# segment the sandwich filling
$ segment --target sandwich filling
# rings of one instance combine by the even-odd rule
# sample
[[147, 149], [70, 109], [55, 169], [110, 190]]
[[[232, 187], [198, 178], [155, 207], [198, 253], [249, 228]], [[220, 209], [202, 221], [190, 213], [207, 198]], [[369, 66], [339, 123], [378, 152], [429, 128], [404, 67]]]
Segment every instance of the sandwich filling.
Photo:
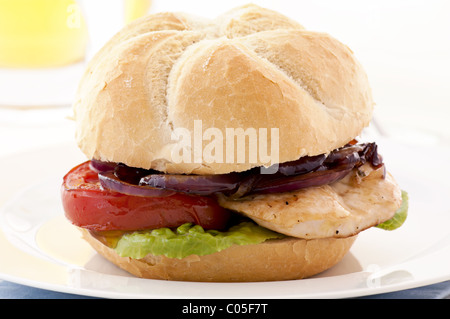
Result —
[[401, 190], [386, 169], [375, 143], [359, 143], [352, 141], [343, 147], [326, 154], [301, 158], [296, 161], [279, 164], [277, 173], [264, 175], [258, 168], [243, 172], [218, 175], [177, 175], [130, 167], [123, 164], [91, 160], [72, 169], [64, 178], [62, 189], [63, 204], [67, 218], [76, 226], [88, 229], [94, 237], [115, 250], [121, 256], [141, 258], [147, 254], [162, 255], [172, 258], [183, 258], [191, 254], [204, 255], [225, 249], [232, 245], [256, 244], [269, 240], [290, 236], [307, 239], [353, 236], [363, 230], [373, 226], [391, 230], [400, 227], [406, 218], [407, 210], [407, 194]]

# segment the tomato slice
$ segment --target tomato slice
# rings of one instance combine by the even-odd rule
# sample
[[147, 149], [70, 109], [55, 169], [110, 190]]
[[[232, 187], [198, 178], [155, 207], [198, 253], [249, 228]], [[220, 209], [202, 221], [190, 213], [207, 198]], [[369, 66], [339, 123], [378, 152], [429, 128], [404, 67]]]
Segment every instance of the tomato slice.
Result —
[[103, 189], [100, 184], [97, 173], [91, 170], [88, 161], [75, 167], [64, 176], [61, 192], [63, 206], [66, 216], [74, 225], [91, 230], [100, 231], [121, 230], [125, 231], [162, 228], [163, 227], [177, 227], [185, 223], [192, 223], [200, 225], [205, 229], [215, 229], [219, 230], [225, 228], [230, 215], [229, 211], [221, 207], [214, 198], [204, 196], [190, 195], [182, 193], [176, 193], [163, 197], [151, 197], [133, 196]]

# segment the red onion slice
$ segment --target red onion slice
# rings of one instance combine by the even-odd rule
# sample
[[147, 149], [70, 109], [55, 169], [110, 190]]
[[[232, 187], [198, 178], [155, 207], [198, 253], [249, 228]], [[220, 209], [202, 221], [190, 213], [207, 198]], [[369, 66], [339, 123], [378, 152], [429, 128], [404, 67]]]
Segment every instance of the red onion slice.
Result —
[[279, 168], [277, 174], [261, 174], [257, 168], [245, 172], [215, 175], [191, 175], [163, 174], [157, 171], [131, 167], [121, 164], [92, 160], [90, 165], [93, 170], [99, 173], [99, 177], [101, 184], [104, 188], [113, 190], [121, 193], [138, 196], [151, 196], [156, 197], [169, 196], [177, 192], [206, 196], [221, 193], [236, 199], [251, 194], [262, 194], [288, 192], [303, 188], [323, 185], [332, 183], [344, 177], [354, 168], [362, 165], [367, 162], [376, 167], [383, 165], [381, 156], [377, 152], [377, 147], [375, 143], [356, 144], [355, 140], [343, 147], [332, 151], [329, 155], [306, 156], [294, 161], [279, 164]]
[[239, 174], [229, 173], [231, 174], [213, 175], [182, 175], [160, 174], [152, 174], [141, 178], [139, 185], [143, 185], [153, 187], [171, 190], [190, 194], [203, 195], [209, 195], [220, 192], [224, 193], [228, 193], [232, 192], [238, 188], [241, 178]]
[[329, 170], [322, 170], [300, 175], [288, 177], [281, 177], [273, 179], [266, 179], [261, 181], [255, 185], [250, 194], [265, 194], [289, 192], [305, 188], [330, 184], [339, 180], [346, 176], [354, 167], [340, 167]]
[[118, 164], [114, 162], [107, 162], [93, 159], [89, 162], [89, 166], [91, 170], [98, 173], [103, 172], [114, 170]]
[[354, 145], [352, 146], [344, 147], [333, 151], [329, 154], [324, 162], [325, 165], [329, 167], [335, 167], [343, 165], [354, 165], [362, 159], [359, 153], [363, 151], [366, 148], [362, 145]]
[[175, 192], [170, 190], [145, 186], [141, 186], [128, 183], [121, 180], [115, 175], [113, 171], [106, 171], [98, 174], [99, 180], [102, 187], [110, 190], [124, 194], [135, 196], [148, 197], [166, 197], [175, 194]]
[[278, 171], [282, 174], [288, 176], [303, 174], [313, 171], [320, 167], [323, 163], [327, 157], [324, 153], [323, 155], [313, 156], [306, 156], [299, 159], [295, 161], [288, 162], [279, 164]]
[[249, 174], [247, 177], [243, 178], [241, 182], [239, 183], [239, 187], [231, 194], [229, 196], [230, 199], [237, 199], [242, 197], [251, 192], [253, 188], [256, 184], [261, 179], [263, 175], [259, 174]]
[[376, 143], [368, 143], [370, 144], [366, 144], [366, 146], [361, 155], [363, 157], [375, 167], [379, 167], [383, 164], [383, 160], [381, 156], [378, 153], [378, 147]]
[[158, 173], [157, 171], [144, 169], [140, 168], [130, 167], [124, 164], [120, 163], [119, 163], [114, 170], [114, 174], [121, 180], [131, 184], [138, 185], [141, 178], [143, 177], [154, 173]]

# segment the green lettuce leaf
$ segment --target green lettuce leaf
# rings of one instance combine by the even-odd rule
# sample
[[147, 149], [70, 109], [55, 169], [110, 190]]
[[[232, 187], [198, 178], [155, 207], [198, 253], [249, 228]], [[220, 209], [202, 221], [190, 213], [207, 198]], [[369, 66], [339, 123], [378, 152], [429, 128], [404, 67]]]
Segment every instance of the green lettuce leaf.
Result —
[[408, 212], [408, 203], [409, 199], [408, 194], [406, 191], [402, 191], [402, 202], [401, 206], [396, 212], [393, 218], [390, 219], [376, 226], [377, 227], [382, 229], [391, 231], [396, 229], [403, 225], [403, 224], [407, 218]]
[[258, 244], [269, 239], [283, 238], [285, 236], [267, 229], [259, 226], [251, 222], [243, 222], [223, 232], [215, 230], [204, 230], [201, 226], [188, 223], [180, 226], [174, 231], [168, 228], [162, 228], [144, 232], [135, 232], [122, 236], [114, 250], [121, 256], [139, 259], [150, 253], [153, 255], [164, 255], [170, 258], [177, 258], [181, 259], [190, 255], [205, 255], [214, 253], [235, 245]]

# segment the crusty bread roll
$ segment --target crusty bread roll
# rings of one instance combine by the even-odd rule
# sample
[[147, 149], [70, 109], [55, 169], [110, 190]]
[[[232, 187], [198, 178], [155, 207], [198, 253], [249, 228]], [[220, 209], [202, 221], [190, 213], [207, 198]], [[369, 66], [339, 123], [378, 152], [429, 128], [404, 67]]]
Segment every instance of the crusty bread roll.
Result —
[[194, 120], [201, 120], [203, 130], [212, 127], [220, 129], [224, 135], [227, 128], [279, 129], [279, 162], [291, 161], [303, 156], [326, 153], [343, 145], [360, 134], [363, 128], [369, 124], [372, 114], [373, 102], [366, 74], [349, 48], [327, 34], [305, 30], [301, 25], [276, 12], [253, 5], [248, 5], [233, 10], [213, 20], [202, 19], [181, 13], [157, 13], [140, 19], [128, 25], [108, 42], [90, 62], [80, 84], [74, 106], [74, 115], [77, 124], [76, 137], [78, 145], [88, 158], [125, 163], [130, 166], [156, 169], [170, 173], [216, 174], [247, 170], [252, 167], [267, 166], [260, 158], [255, 162], [247, 162], [175, 163], [171, 158], [176, 143], [170, 135], [176, 128], [184, 128], [193, 133]]
[[203, 256], [192, 255], [182, 259], [170, 258], [163, 256], [148, 255], [142, 259], [134, 259], [127, 257], [121, 257], [113, 250], [96, 239], [86, 229], [80, 228], [83, 237], [97, 252], [116, 265], [137, 277], [153, 279], [206, 282], [246, 282], [292, 280], [310, 277], [332, 267], [342, 259], [351, 247], [357, 236], [342, 238], [331, 238], [307, 240], [290, 237], [283, 239], [269, 240], [263, 243], [254, 245], [235, 245], [216, 253]]
[[[277, 162], [293, 161], [301, 157], [328, 153], [344, 145], [358, 136], [371, 120], [374, 103], [366, 74], [350, 49], [327, 34], [305, 30], [303, 26], [281, 14], [255, 5], [247, 5], [232, 10], [213, 20], [200, 18], [181, 13], [157, 13], [134, 21], [113, 37], [91, 60], [80, 83], [73, 109], [76, 122], [76, 141], [88, 158], [125, 164], [129, 166], [180, 174], [223, 174], [273, 164], [260, 157], [245, 156], [245, 161], [208, 161], [196, 158], [195, 147], [186, 148], [192, 161], [174, 161], [173, 154], [179, 145], [173, 134], [182, 128], [195, 138], [195, 123], [201, 122], [202, 135], [209, 128], [217, 129], [226, 137], [227, 129], [267, 129], [267, 146], [272, 147], [272, 129], [278, 129]], [[183, 259], [148, 255], [141, 260], [118, 256], [115, 251], [92, 236], [88, 230], [80, 228], [84, 238], [103, 256], [125, 270], [138, 277], [169, 280], [222, 282], [290, 280], [310, 277], [332, 267], [341, 260], [351, 247], [358, 231], [382, 221], [374, 216], [360, 227], [354, 222], [357, 231], [344, 232], [341, 223], [345, 214], [350, 221], [363, 219], [360, 209], [351, 206], [357, 200], [344, 201], [336, 195], [330, 202], [336, 206], [348, 205], [355, 217], [343, 209], [334, 212], [329, 200], [325, 200], [337, 217], [329, 234], [320, 238], [307, 233], [302, 239], [299, 231], [285, 220], [300, 224], [302, 219], [297, 217], [296, 204], [287, 210], [288, 199], [270, 197], [254, 199], [253, 209], [249, 209], [248, 202], [219, 203], [224, 207], [246, 214], [264, 227], [270, 228], [267, 220], [281, 217], [272, 229], [288, 236], [284, 239], [271, 240], [255, 245], [234, 246], [213, 254], [202, 256], [192, 255]], [[322, 196], [318, 187], [308, 191], [309, 199], [320, 209]], [[280, 216], [262, 204], [269, 199], [278, 204]], [[317, 214], [310, 214], [311, 223], [318, 225]], [[234, 142], [234, 157], [243, 150]], [[323, 220], [326, 225], [331, 215], [326, 212]], [[304, 214], [307, 210], [302, 207], [297, 214]], [[378, 215], [369, 209], [367, 214]]]

